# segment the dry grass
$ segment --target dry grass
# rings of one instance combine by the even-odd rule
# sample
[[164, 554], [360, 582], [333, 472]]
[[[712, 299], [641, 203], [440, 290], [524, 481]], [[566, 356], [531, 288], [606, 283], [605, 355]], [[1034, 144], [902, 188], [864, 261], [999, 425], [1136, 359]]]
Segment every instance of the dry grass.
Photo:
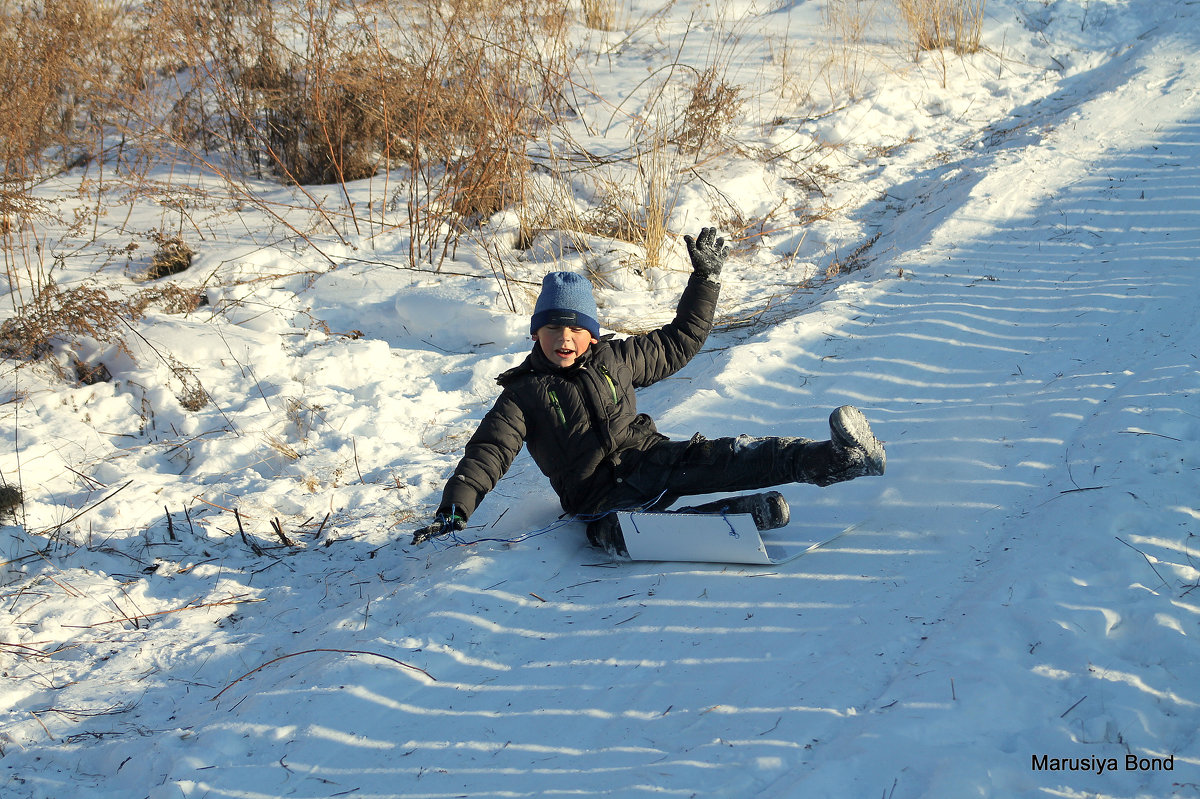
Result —
[[154, 309], [164, 313], [186, 315], [207, 304], [206, 292], [200, 288], [184, 288], [168, 282], [164, 282], [156, 286], [138, 291], [129, 302], [131, 316], [139, 317], [149, 310]]
[[[537, 229], [552, 228], [631, 241], [643, 248], [645, 266], [661, 266], [672, 233], [668, 227], [685, 161], [700, 162], [734, 146], [731, 133], [741, 116], [745, 89], [728, 76], [738, 58], [740, 16], [719, 19], [704, 65], [669, 64], [655, 73], [668, 76], [642, 109], [628, 114], [647, 120], [619, 164], [594, 159], [580, 147], [567, 154], [557, 184], [572, 193], [570, 178], [584, 174], [596, 189], [590, 210], [580, 210], [571, 199], [532, 197], [530, 153], [550, 140], [569, 97], [587, 91], [574, 73], [576, 53], [568, 44], [569, 12], [593, 29], [612, 29], [623, 6], [616, 0], [583, 0], [579, 6], [554, 0], [450, 0], [434, 4], [408, 0], [0, 0], [0, 233], [15, 315], [0, 328], [0, 347], [8, 357], [28, 359], [48, 354], [53, 342], [82, 337], [118, 343], [130, 324], [150, 308], [186, 314], [203, 302], [203, 295], [166, 284], [118, 299], [91, 285], [62, 290], [50, 278], [58, 264], [44, 264], [48, 221], [80, 235], [101, 216], [99, 207], [73, 221], [50, 219], [52, 209], [34, 198], [31, 187], [49, 171], [98, 161], [117, 165], [123, 180], [137, 181], [155, 159], [189, 159], [236, 185], [235, 196], [255, 202], [245, 178], [271, 178], [297, 186], [336, 237], [352, 225], [363, 237], [408, 226], [410, 267], [440, 269], [464, 235], [502, 209], [518, 208], [526, 247]], [[950, 48], [962, 53], [978, 47], [984, 0], [899, 0], [915, 49]], [[840, 92], [854, 95], [864, 72], [863, 36], [876, 11], [876, 0], [829, 0], [825, 18], [835, 43], [824, 72]], [[194, 253], [181, 235], [161, 233], [144, 278], [157, 279], [187, 268]], [[364, 179], [381, 180], [383, 199], [365, 213], [355, 208], [347, 183]], [[327, 210], [304, 186], [339, 186], [344, 209]], [[260, 207], [299, 238], [315, 240], [314, 227], [296, 227], [265, 200]], [[105, 150], [105, 137], [122, 140], [120, 153]], [[565, 132], [557, 140], [576, 147]]]
[[167, 313], [190, 313], [205, 302], [205, 295], [200, 289], [185, 289], [167, 284], [143, 290], [128, 297], [114, 295], [91, 284], [83, 284], [62, 290], [52, 279], [46, 279], [13, 316], [0, 324], [0, 356], [20, 361], [38, 361], [53, 354], [55, 342], [68, 343], [87, 338], [103, 344], [114, 344], [126, 354], [133, 357], [125, 342], [125, 334], [151, 307]]
[[640, 229], [640, 236], [635, 240], [643, 247], [645, 254], [645, 267], [657, 268], [663, 265], [666, 253], [668, 234], [668, 220], [676, 203], [678, 190], [676, 172], [671, 154], [662, 138], [654, 136], [647, 150], [639, 159], [638, 168], [644, 188], [644, 215]]
[[87, 157], [86, 149], [95, 143], [96, 132], [113, 111], [113, 99], [121, 90], [128, 63], [109, 57], [113, 53], [130, 54], [132, 33], [119, 23], [117, 4], [103, 0], [58, 0], [46, 3], [29, 0], [0, 0], [0, 121], [0, 156], [3, 160], [3, 183], [10, 188], [29, 179], [48, 157], [57, 158], [62, 167]]
[[911, 43], [917, 53], [936, 50], [951, 50], [960, 55], [979, 51], [986, 0], [897, 0], [897, 8], [908, 31]]
[[[409, 61], [421, 67], [414, 74], [410, 119], [415, 123], [407, 130], [409, 180], [404, 192], [415, 252], [437, 265], [455, 245], [463, 229], [524, 200], [530, 164], [527, 153], [533, 136], [556, 115], [571, 65], [562, 37], [566, 27], [560, 9], [547, 1], [527, 0], [509, 9], [491, 3], [483, 13], [431, 19], [428, 24], [435, 35], [405, 42]], [[529, 39], [540, 37], [548, 43], [542, 48], [529, 47]]]
[[[524, 200], [530, 138], [557, 112], [572, 63], [566, 45], [566, 6], [553, 0], [454, 0], [439, 4], [369, 0], [158, 0], [146, 3], [98, 0], [0, 0], [0, 232], [15, 317], [7, 325], [5, 352], [24, 359], [44, 353], [51, 339], [85, 335], [112, 341], [141, 309], [87, 287], [61, 292], [49, 278], [57, 266], [46, 263], [46, 229], [55, 226], [86, 237], [99, 211], [63, 221], [31, 191], [48, 169], [86, 165], [98, 154], [132, 185], [156, 161], [190, 160], [227, 181], [236, 197], [257, 202], [244, 178], [272, 177], [297, 186], [337, 237], [344, 218], [362, 231], [346, 183], [384, 173], [383, 193], [410, 229], [412, 266], [441, 263], [471, 226]], [[161, 234], [144, 279], [157, 279], [188, 267], [193, 251], [178, 235]], [[340, 184], [348, 211], [330, 214], [304, 185]], [[313, 229], [298, 229], [265, 200], [261, 208], [304, 240]], [[121, 136], [121, 153], [104, 151], [105, 134]], [[175, 297], [172, 305], [196, 307], [185, 298]], [[393, 227], [381, 210], [377, 225]]]
[[220, 148], [258, 178], [271, 173], [285, 182], [306, 185], [335, 184], [371, 176], [379, 166], [387, 130], [385, 105], [393, 73], [389, 65], [383, 64], [373, 32], [358, 3], [329, 0], [314, 2], [255, 0], [157, 0], [147, 23], [174, 60], [178, 84], [169, 133], [185, 148]]
[[406, 177], [390, 193], [389, 207], [405, 211], [413, 241], [412, 259], [441, 264], [464, 228], [522, 199], [529, 138], [553, 111], [570, 66], [564, 45], [565, 9], [551, 0], [460, 0], [446, 4], [355, 2], [348, 0], [240, 0], [229, 14], [208, 14], [213, 0], [159, 0], [154, 21], [183, 65], [170, 131], [181, 148], [192, 152], [215, 146], [232, 155], [241, 169], [299, 185], [340, 184], [376, 175], [382, 169], [406, 168]]
[[615, 0], [581, 0], [584, 23], [588, 28], [604, 31], [610, 31], [615, 28], [617, 17], [617, 8]]
[[[562, 165], [563, 170], [574, 169], [588, 183], [591, 202], [586, 208], [579, 207], [574, 198], [559, 185], [551, 196], [536, 198], [536, 215], [523, 221], [529, 230], [552, 230], [564, 233], [574, 249], [581, 252], [590, 250], [595, 239], [610, 239], [634, 244], [642, 250], [642, 256], [629, 263], [637, 273], [664, 265], [670, 233], [668, 222], [678, 200], [682, 158], [677, 148], [669, 143], [670, 132], [662, 128], [648, 130], [646, 140], [635, 141], [624, 156], [608, 160], [594, 159], [582, 165]], [[606, 282], [603, 275], [595, 274], [600, 283]]]
[[122, 24], [117, 0], [58, 0], [48, 3], [31, 0], [0, 0], [0, 239], [3, 245], [5, 270], [14, 307], [37, 295], [43, 281], [43, 224], [53, 218], [49, 206], [32, 195], [32, 187], [48, 173], [88, 163], [102, 147], [102, 132], [122, 119], [126, 97], [141, 85], [142, 56], [146, 51], [137, 28]]

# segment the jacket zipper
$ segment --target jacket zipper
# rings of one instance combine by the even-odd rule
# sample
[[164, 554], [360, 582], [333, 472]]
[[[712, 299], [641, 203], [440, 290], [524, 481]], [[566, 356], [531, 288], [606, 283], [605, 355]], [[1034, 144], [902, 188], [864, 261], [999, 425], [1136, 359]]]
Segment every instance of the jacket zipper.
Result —
[[560, 425], [566, 426], [566, 418], [557, 395], [552, 389], [548, 393], [552, 408], [560, 424]]
[[608, 370], [604, 365], [601, 365], [597, 368], [606, 381], [610, 389], [612, 397], [613, 403], [619, 405], [620, 401], [615, 384]]

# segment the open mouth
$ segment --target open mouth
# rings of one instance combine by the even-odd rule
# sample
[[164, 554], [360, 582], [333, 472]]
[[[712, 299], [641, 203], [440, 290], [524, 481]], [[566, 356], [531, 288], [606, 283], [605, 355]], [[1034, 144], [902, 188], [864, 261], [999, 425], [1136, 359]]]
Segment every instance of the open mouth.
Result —
[[565, 359], [571, 357], [575, 354], [573, 350], [563, 349], [554, 350], [558, 356]]

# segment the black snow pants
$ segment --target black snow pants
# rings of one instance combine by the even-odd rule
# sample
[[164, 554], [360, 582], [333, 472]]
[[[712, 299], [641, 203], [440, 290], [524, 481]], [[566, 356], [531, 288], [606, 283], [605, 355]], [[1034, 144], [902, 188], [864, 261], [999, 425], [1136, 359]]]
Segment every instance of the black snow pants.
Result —
[[611, 490], [594, 511], [598, 514], [613, 510], [664, 510], [683, 496], [751, 491], [795, 482], [828, 485], [835, 461], [831, 442], [801, 438], [740, 436], [729, 438], [707, 439], [698, 434], [689, 441], [664, 441], [649, 449], [628, 474], [616, 476]]

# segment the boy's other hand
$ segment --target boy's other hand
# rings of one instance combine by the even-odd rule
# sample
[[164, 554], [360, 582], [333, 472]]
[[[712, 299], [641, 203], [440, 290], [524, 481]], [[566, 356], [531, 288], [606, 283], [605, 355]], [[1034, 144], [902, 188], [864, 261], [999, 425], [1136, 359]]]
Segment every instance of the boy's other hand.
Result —
[[412, 545], [419, 545], [430, 539], [447, 535], [465, 529], [466, 524], [465, 520], [455, 514], [448, 517], [439, 513], [432, 524], [414, 531]]
[[690, 257], [694, 272], [698, 276], [716, 282], [729, 252], [729, 247], [725, 245], [724, 239], [716, 236], [716, 227], [707, 227], [702, 229], [695, 239], [685, 235], [684, 239]]

